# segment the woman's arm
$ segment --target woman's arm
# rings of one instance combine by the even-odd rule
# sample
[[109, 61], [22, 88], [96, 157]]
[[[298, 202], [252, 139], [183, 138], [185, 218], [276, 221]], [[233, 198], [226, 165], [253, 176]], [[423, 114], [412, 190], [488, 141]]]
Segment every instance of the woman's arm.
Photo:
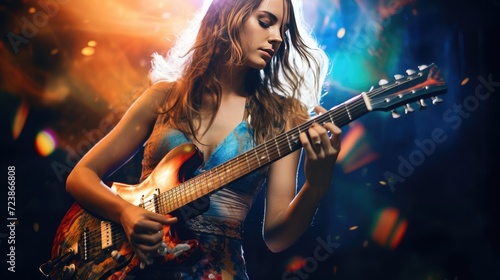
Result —
[[119, 167], [137, 152], [141, 145], [145, 143], [151, 131], [157, 116], [157, 107], [164, 100], [166, 93], [166, 83], [158, 83], [146, 90], [128, 110], [113, 130], [92, 148], [78, 163], [67, 178], [66, 189], [84, 209], [116, 222], [121, 223], [127, 235], [139, 258], [146, 263], [148, 259], [147, 254], [156, 251], [161, 244], [163, 235], [162, 224], [174, 223], [176, 219], [169, 219], [162, 215], [151, 212], [127, 202], [111, 191], [111, 189], [102, 182], [102, 178]]
[[[282, 251], [294, 243], [304, 232], [309, 226], [320, 202], [331, 184], [333, 170], [340, 147], [341, 130], [330, 122], [322, 126], [315, 124], [308, 130], [308, 135], [301, 133], [300, 138], [305, 154], [304, 169], [306, 180], [299, 192], [295, 196], [297, 180], [297, 169], [300, 157], [300, 151], [295, 152], [272, 164], [269, 173], [266, 198], [266, 206], [264, 226], [264, 239], [269, 249], [274, 252]], [[317, 107], [315, 112], [320, 113], [327, 112], [324, 108]], [[320, 141], [322, 144], [313, 144]], [[331, 132], [331, 138], [327, 133]]]

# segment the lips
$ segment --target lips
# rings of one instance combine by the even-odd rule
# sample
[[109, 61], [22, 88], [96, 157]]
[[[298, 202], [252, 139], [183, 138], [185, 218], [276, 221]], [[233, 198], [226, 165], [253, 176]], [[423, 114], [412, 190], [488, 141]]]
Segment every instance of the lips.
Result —
[[271, 58], [274, 56], [274, 51], [271, 49], [259, 49], [265, 53], [266, 53], [270, 56], [268, 57]]

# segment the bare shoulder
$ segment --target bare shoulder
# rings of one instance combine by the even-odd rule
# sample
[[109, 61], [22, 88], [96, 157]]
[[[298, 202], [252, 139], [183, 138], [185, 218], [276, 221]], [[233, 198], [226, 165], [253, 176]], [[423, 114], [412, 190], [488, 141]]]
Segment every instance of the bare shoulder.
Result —
[[161, 81], [153, 84], [146, 88], [139, 98], [135, 101], [133, 106], [140, 107], [137, 109], [148, 111], [143, 113], [151, 113], [156, 114], [163, 105], [168, 94], [168, 92], [172, 85], [171, 83], [165, 81]]

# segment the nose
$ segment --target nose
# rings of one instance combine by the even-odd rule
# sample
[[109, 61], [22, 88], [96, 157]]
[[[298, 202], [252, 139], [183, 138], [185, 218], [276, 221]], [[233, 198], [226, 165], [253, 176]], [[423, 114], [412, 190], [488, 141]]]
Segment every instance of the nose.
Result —
[[273, 44], [281, 44], [283, 41], [282, 33], [279, 27], [280, 26], [274, 26], [268, 30], [270, 30], [270, 33], [268, 39], [269, 43]]

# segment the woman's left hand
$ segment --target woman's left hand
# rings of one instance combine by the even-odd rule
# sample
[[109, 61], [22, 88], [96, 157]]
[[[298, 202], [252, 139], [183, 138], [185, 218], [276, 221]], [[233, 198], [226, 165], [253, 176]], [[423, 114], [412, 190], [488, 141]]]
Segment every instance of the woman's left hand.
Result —
[[[306, 153], [304, 166], [306, 179], [309, 184], [326, 192], [331, 183], [333, 168], [336, 162], [341, 146], [341, 129], [331, 122], [328, 122], [322, 125], [315, 123], [306, 132], [300, 133], [300, 140]], [[328, 111], [320, 106], [316, 106], [314, 109], [317, 114], [322, 114]]]

